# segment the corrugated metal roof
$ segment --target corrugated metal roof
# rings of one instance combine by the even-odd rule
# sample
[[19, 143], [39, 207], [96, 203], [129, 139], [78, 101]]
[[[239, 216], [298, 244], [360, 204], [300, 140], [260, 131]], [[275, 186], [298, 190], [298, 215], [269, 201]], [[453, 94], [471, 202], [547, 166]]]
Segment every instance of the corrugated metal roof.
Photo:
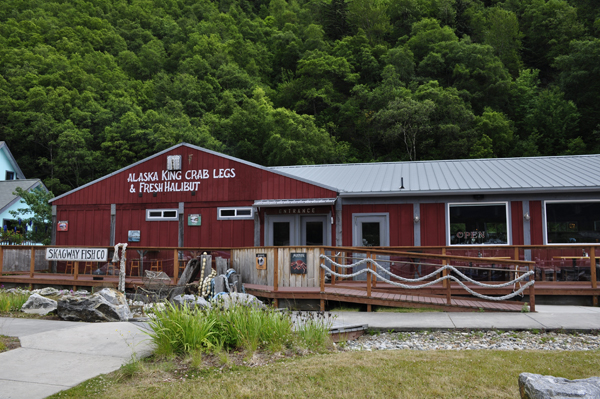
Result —
[[331, 205], [335, 204], [336, 198], [322, 198], [320, 199], [284, 199], [262, 200], [258, 200], [254, 202], [253, 206], [264, 207], [269, 207], [292, 206], [309, 206], [307, 205], [322, 206]]
[[[318, 165], [275, 167], [271, 169], [335, 188], [344, 196], [361, 195], [433, 195], [447, 193], [489, 193], [523, 192], [588, 191], [600, 191], [600, 154], [589, 155], [516, 158], [506, 158], [377, 163]], [[400, 189], [402, 177], [404, 182], [404, 189]]]

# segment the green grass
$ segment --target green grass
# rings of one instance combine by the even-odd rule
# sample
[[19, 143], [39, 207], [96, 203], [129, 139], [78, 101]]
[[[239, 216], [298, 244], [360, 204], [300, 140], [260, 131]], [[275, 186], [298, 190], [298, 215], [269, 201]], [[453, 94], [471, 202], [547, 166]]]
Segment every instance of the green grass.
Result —
[[54, 397], [81, 398], [140, 398], [147, 399], [168, 397], [187, 398], [354, 398], [518, 398], [518, 377], [521, 371], [577, 379], [600, 375], [600, 355], [599, 351], [587, 352], [498, 351], [402, 351], [344, 352], [290, 358], [259, 367], [235, 367], [222, 369], [218, 366], [196, 371], [170, 359], [158, 362], [154, 360], [142, 361], [138, 371], [131, 378], [123, 379], [118, 371], [106, 377], [94, 379]]
[[8, 293], [0, 291], [0, 313], [6, 313], [16, 311], [20, 311], [22, 305], [26, 302], [30, 295], [28, 294], [22, 294]]

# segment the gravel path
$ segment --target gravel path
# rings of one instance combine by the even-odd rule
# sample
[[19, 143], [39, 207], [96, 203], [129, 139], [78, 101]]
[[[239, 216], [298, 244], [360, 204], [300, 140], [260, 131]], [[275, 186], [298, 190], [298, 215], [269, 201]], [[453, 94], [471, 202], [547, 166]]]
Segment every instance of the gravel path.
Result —
[[438, 331], [430, 332], [417, 332], [384, 333], [372, 335], [364, 335], [353, 341], [339, 343], [338, 346], [344, 350], [364, 351], [385, 350], [399, 350], [403, 349], [416, 350], [480, 350], [484, 349], [499, 350], [543, 350], [566, 351], [579, 351], [600, 350], [600, 335], [576, 333], [571, 334], [551, 332], [547, 333], [500, 331], [475, 331], [469, 332], [447, 331]]

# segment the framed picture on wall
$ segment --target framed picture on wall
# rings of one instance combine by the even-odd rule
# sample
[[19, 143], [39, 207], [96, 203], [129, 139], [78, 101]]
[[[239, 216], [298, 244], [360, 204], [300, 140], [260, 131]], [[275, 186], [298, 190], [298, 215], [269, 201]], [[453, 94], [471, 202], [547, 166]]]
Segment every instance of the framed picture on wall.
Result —
[[140, 236], [141, 238], [140, 230], [129, 230], [128, 233], [128, 241], [131, 242], [140, 242]]
[[290, 274], [307, 274], [307, 253], [290, 253]]

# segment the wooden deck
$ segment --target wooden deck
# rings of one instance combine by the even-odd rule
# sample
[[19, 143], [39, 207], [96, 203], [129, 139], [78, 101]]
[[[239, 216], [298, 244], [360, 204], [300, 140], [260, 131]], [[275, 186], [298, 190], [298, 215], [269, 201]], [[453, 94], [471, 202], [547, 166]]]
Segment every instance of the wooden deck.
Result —
[[[32, 279], [28, 273], [17, 273], [8, 275], [0, 275], [0, 284], [24, 284], [34, 286], [38, 289], [38, 286], [58, 286], [71, 287], [75, 290], [79, 287], [118, 287], [118, 275], [102, 276], [104, 280], [94, 280], [92, 275], [86, 274], [79, 274], [77, 281], [72, 274], [64, 274], [36, 273]], [[142, 277], [138, 277], [126, 276], [126, 289], [134, 289], [138, 286], [143, 285]]]
[[319, 288], [305, 287], [279, 287], [276, 292], [272, 286], [245, 284], [246, 292], [256, 296], [274, 299], [313, 299], [354, 303], [383, 306], [417, 308], [422, 307], [438, 309], [451, 312], [471, 312], [481, 309], [498, 312], [520, 312], [524, 304], [514, 301], [507, 301], [497, 302], [466, 298], [451, 298], [451, 304], [446, 304], [446, 298], [442, 296], [408, 294], [374, 291], [367, 297], [366, 287], [364, 290], [353, 288], [326, 285], [325, 290], [322, 294]]

